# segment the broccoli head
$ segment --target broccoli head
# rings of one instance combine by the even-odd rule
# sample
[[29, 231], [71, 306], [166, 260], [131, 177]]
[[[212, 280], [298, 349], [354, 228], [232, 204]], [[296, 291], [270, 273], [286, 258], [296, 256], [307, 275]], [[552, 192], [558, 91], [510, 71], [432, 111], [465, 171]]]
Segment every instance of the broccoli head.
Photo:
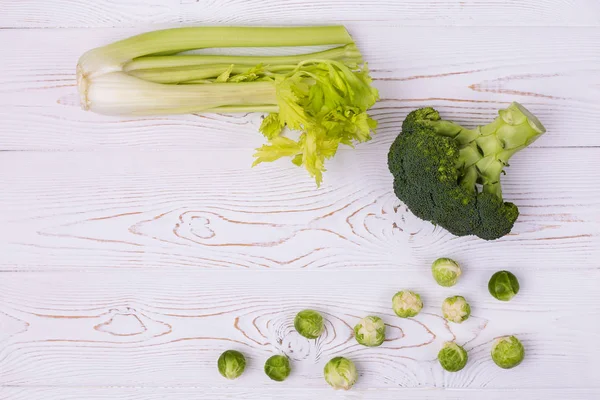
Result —
[[416, 110], [408, 115], [402, 125], [402, 131], [391, 146], [388, 156], [388, 166], [394, 177], [394, 190], [399, 199], [418, 217], [443, 227], [456, 236], [474, 235], [487, 240], [497, 239], [510, 232], [519, 214], [517, 206], [502, 199], [500, 177], [513, 154], [526, 147], [544, 133], [545, 129], [536, 117], [518, 103], [512, 103], [508, 108], [499, 111], [499, 117], [489, 124], [470, 130], [450, 121], [442, 120], [437, 111], [429, 107]]

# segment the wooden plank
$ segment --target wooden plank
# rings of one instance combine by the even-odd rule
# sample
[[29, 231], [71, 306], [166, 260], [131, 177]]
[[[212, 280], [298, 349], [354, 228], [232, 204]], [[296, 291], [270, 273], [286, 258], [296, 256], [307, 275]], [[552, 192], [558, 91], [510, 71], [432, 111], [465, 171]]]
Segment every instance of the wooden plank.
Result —
[[[600, 146], [600, 137], [595, 130], [600, 124], [600, 92], [588, 89], [600, 83], [600, 29], [503, 28], [416, 28], [386, 27], [356, 23], [350, 27], [372, 69], [382, 98], [373, 111], [380, 124], [379, 134], [372, 144], [390, 143], [400, 129], [402, 120], [410, 110], [427, 105], [435, 106], [447, 117], [469, 126], [486, 123], [495, 117], [497, 110], [515, 99], [528, 106], [546, 125], [549, 133], [534, 145], [548, 147]], [[0, 116], [2, 120], [0, 150], [89, 150], [97, 147], [110, 148], [132, 147], [171, 150], [242, 148], [256, 148], [263, 140], [257, 132], [261, 115], [195, 115], [141, 118], [105, 117], [80, 110], [75, 83], [75, 67], [78, 57], [87, 50], [139, 32], [144, 29], [61, 30], [0, 30], [0, 41], [6, 44], [0, 69]]]
[[[327, 388], [305, 388], [301, 390], [293, 390], [283, 387], [274, 387], [258, 390], [241, 388], [234, 386], [220, 390], [208, 389], [212, 400], [239, 399], [250, 400], [279, 399], [283, 398], [291, 400], [305, 399], [344, 398], [359, 398], [365, 400], [395, 400], [399, 399], [422, 400], [504, 400], [508, 398], [512, 400], [588, 400], [598, 398], [600, 394], [600, 389], [577, 388], [563, 389], [529, 389], [507, 390], [473, 389], [464, 390], [458, 389], [406, 389], [366, 390], [355, 389], [347, 393], [336, 393]], [[203, 387], [187, 388], [176, 387], [160, 388], [121, 387], [117, 388], [101, 387], [74, 387], [70, 388], [60, 387], [0, 387], [0, 397], [15, 400], [79, 400], [83, 398], [90, 400], [205, 400], [207, 396], [207, 389]]]
[[504, 197], [520, 206], [521, 215], [512, 234], [498, 241], [488, 242], [472, 237], [456, 238], [442, 229], [417, 219], [400, 204], [391, 191], [392, 178], [387, 168], [387, 146], [340, 151], [328, 167], [324, 185], [319, 190], [305, 172], [286, 161], [251, 168], [252, 150], [169, 152], [118, 150], [103, 152], [6, 152], [0, 154], [0, 268], [5, 271], [20, 270], [100, 269], [130, 267], [149, 269], [171, 267], [197, 269], [290, 269], [397, 270], [398, 266], [418, 269], [443, 254], [471, 261], [474, 267], [490, 271], [503, 267], [527, 267], [533, 262], [539, 270], [572, 268], [582, 270], [596, 266], [600, 253], [600, 177], [589, 172], [598, 169], [599, 149], [573, 148], [531, 148], [514, 157], [503, 181]]
[[[590, 367], [600, 355], [597, 345], [600, 314], [599, 269], [566, 269], [541, 272], [537, 264], [515, 269], [523, 288], [509, 304], [497, 301], [486, 292], [490, 271], [469, 265], [458, 286], [451, 289], [439, 288], [430, 276], [427, 264], [415, 271], [401, 267], [389, 272], [355, 271], [341, 274], [337, 271], [196, 271], [179, 269], [134, 271], [130, 270], [75, 273], [3, 273], [0, 282], [0, 316], [3, 327], [0, 355], [0, 386], [79, 386], [204, 387], [217, 392], [229, 389], [254, 390], [284, 387], [291, 391], [303, 388], [327, 388], [322, 376], [323, 365], [334, 356], [344, 355], [354, 360], [360, 373], [356, 389], [416, 387], [497, 389], [540, 388], [595, 387], [596, 371]], [[500, 369], [489, 359], [490, 346], [495, 336], [515, 333], [526, 346], [527, 357], [519, 367], [508, 371]], [[352, 338], [352, 328], [363, 315], [378, 314], [388, 323], [387, 341], [379, 348], [363, 348]], [[327, 320], [324, 334], [314, 342], [299, 336], [293, 328], [294, 313], [306, 307], [320, 310]], [[215, 364], [220, 353], [229, 347], [245, 352], [249, 361], [247, 372], [233, 384], [219, 377]], [[421, 292], [426, 307], [415, 319], [400, 319], [390, 309], [392, 294], [405, 287]], [[435, 359], [442, 342], [454, 339], [468, 350], [470, 363], [459, 373], [445, 373]], [[462, 292], [472, 304], [472, 316], [461, 325], [447, 324], [440, 316], [439, 306], [446, 296]], [[263, 361], [276, 352], [289, 355], [295, 371], [284, 385], [269, 381], [262, 371]], [[506, 265], [499, 259], [495, 266]]]
[[127, 26], [170, 23], [205, 24], [306, 24], [363, 21], [373, 21], [395, 25], [462, 26], [598, 26], [600, 22], [600, 7], [595, 0], [537, 0], [525, 2], [513, 0], [499, 2], [494, 0], [424, 0], [396, 1], [376, 0], [366, 3], [362, 0], [330, 0], [326, 2], [315, 0], [282, 0], [274, 1], [252, 0], [174, 0], [160, 1], [122, 0], [117, 2], [106, 0], [87, 2], [68, 0], [49, 0], [42, 2], [31, 0], [7, 0], [0, 5], [0, 27], [20, 28], [25, 27], [99, 27]]
[[600, 22], [600, 5], [592, 0], [572, 0], [568, 2], [557, 0], [535, 0], [526, 2], [510, 0], [500, 2], [493, 0], [468, 0], [464, 1], [448, 0], [419, 0], [397, 1], [377, 0], [366, 3], [362, 0], [331, 0], [324, 2], [317, 0], [283, 0], [279, 1], [243, 0], [208, 1], [182, 0], [182, 16], [185, 23], [196, 23], [208, 20], [223, 23], [265, 24], [274, 21], [285, 24], [306, 24], [340, 22], [368, 21], [398, 26], [457, 26], [598, 26]]
[[[0, 174], [0, 399], [209, 399], [329, 398], [336, 395], [322, 380], [322, 365], [336, 354], [354, 358], [362, 375], [353, 391], [340, 397], [368, 399], [599, 399], [597, 372], [599, 323], [600, 189], [598, 136], [600, 68], [600, 3], [593, 0], [513, 0], [419, 1], [309, 0], [141, 1], [8, 0], [0, 2], [0, 42], [3, 48], [0, 78], [0, 151]], [[329, 167], [324, 186], [318, 191], [303, 172], [285, 163], [250, 169], [252, 150], [263, 142], [256, 132], [261, 115], [213, 115], [123, 119], [98, 116], [78, 110], [73, 67], [84, 50], [142, 31], [184, 24], [275, 24], [345, 23], [368, 59], [383, 99], [373, 111], [381, 126], [378, 138], [354, 151], [343, 151]], [[393, 196], [384, 157], [408, 110], [433, 104], [445, 116], [470, 126], [492, 119], [496, 110], [514, 99], [523, 102], [542, 119], [550, 132], [530, 150], [516, 157], [504, 182], [506, 198], [519, 204], [522, 214], [512, 235], [492, 243], [470, 238], [456, 238], [413, 217]], [[525, 363], [513, 371], [500, 370], [489, 359], [490, 344], [495, 336], [516, 333], [528, 348]], [[388, 341], [378, 349], [364, 349], [354, 342], [351, 328], [361, 316], [377, 313], [388, 323]], [[521, 280], [522, 292], [510, 303], [498, 303], [487, 294], [486, 282], [493, 271], [507, 268]], [[293, 314], [305, 306], [318, 309], [327, 317], [326, 334], [314, 343], [293, 332]], [[466, 271], [457, 288], [439, 289], [430, 278], [428, 264], [441, 255], [456, 258]], [[404, 287], [422, 292], [427, 307], [415, 320], [400, 320], [389, 308], [390, 295]], [[442, 342], [454, 339], [466, 345], [471, 359], [466, 369], [456, 374], [444, 373], [434, 359]], [[238, 348], [249, 356], [248, 372], [237, 382], [225, 382], [216, 372], [215, 359], [226, 348]], [[473, 305], [473, 317], [460, 326], [446, 324], [438, 314], [444, 296], [463, 293]], [[276, 352], [290, 355], [295, 372], [285, 384], [269, 382], [262, 372], [262, 361]], [[137, 28], [70, 29], [88, 26]]]
[[117, 1], [109, 0], [82, 1], [72, 0], [47, 0], [42, 2], [34, 0], [5, 0], [0, 5], [0, 28], [53, 28], [76, 27], [100, 27], [144, 25], [179, 22], [181, 13], [180, 6], [180, 0], [121, 0]]

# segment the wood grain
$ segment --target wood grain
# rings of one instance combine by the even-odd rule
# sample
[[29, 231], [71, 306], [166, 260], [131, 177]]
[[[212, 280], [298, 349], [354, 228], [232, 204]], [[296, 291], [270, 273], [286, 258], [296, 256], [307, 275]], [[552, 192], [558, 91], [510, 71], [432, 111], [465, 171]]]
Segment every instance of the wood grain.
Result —
[[[600, 398], [598, 375], [600, 320], [600, 179], [596, 172], [600, 167], [600, 2], [593, 0], [406, 0], [277, 0], [95, 0], [0, 0], [0, 238], [0, 400], [282, 399], [549, 400], [591, 400]], [[257, 132], [260, 114], [171, 116], [158, 118], [109, 118], [78, 109], [74, 70], [78, 57], [87, 50], [150, 29], [197, 24], [294, 25], [343, 23], [349, 28], [369, 64], [382, 98], [373, 111], [381, 127], [376, 139], [353, 150], [343, 150], [328, 167], [325, 184], [317, 191], [305, 172], [283, 162], [251, 169], [252, 150], [264, 142]], [[423, 105], [434, 105], [444, 116], [469, 126], [488, 122], [507, 102], [520, 101], [542, 119], [549, 132], [529, 149], [515, 157], [503, 182], [505, 197], [519, 205], [522, 214], [512, 234], [496, 242], [454, 237], [411, 215], [393, 196], [385, 155], [407, 112]], [[351, 393], [334, 393], [322, 379], [323, 363], [337, 354], [353, 358], [360, 371], [359, 381]], [[504, 334], [517, 334], [526, 346], [527, 356], [521, 367], [507, 371], [497, 368], [488, 357], [492, 339]], [[388, 340], [379, 348], [369, 350], [354, 343], [351, 327], [366, 314], [380, 314], [388, 325]], [[307, 306], [321, 311], [327, 319], [325, 335], [317, 341], [306, 341], [293, 330], [293, 314]], [[508, 304], [492, 299], [485, 288], [490, 275], [501, 268], [513, 271], [521, 282], [521, 292]], [[464, 371], [446, 374], [434, 359], [442, 342], [455, 339], [468, 349], [470, 361]], [[436, 286], [430, 275], [429, 264], [442, 255], [459, 260], [465, 272], [457, 287], [446, 289]], [[218, 376], [215, 363], [219, 353], [231, 347], [246, 353], [250, 365], [242, 378], [231, 383]], [[392, 294], [407, 287], [423, 294], [425, 311], [415, 319], [398, 319], [389, 308]], [[448, 325], [440, 316], [439, 305], [447, 295], [463, 294], [472, 305], [473, 316], [462, 325]], [[293, 361], [293, 375], [284, 384], [268, 381], [261, 369], [265, 359], [275, 353], [287, 354]]]
[[125, 0], [115, 1], [107, 0], [85, 1], [63, 0], [47, 0], [43, 2], [32, 0], [5, 0], [0, 5], [0, 27], [20, 28], [25, 27], [98, 27], [127, 26], [170, 23], [219, 24], [306, 24], [361, 21], [375, 21], [382, 24], [391, 24], [407, 26], [452, 26], [456, 25], [479, 26], [598, 26], [600, 22], [600, 7], [595, 0], [532, 0], [524, 2], [517, 0], [496, 1], [492, 0], [422, 0], [396, 1], [376, 0], [366, 3], [362, 0], [330, 0], [325, 2], [314, 0], [303, 1], [293, 0], [266, 1], [256, 0], [147, 0]]
[[[268, 400], [285, 398], [290, 400], [305, 399], [323, 399], [335, 397], [336, 399], [393, 400], [401, 399], [420, 400], [482, 400], [503, 400], [509, 399], [547, 400], [551, 398], [577, 400], [588, 400], [597, 398], [600, 394], [600, 389], [575, 388], [567, 389], [520, 389], [516, 390], [510, 389], [503, 390], [485, 389], [404, 389], [366, 390], [355, 389], [347, 393], [333, 393], [329, 388], [304, 388], [304, 390], [291, 390], [279, 387], [272, 387], [260, 390], [234, 387], [219, 391], [209, 390], [211, 400], [239, 399], [250, 400]], [[83, 387], [76, 388], [54, 387], [37, 387], [33, 388], [15, 387], [0, 387], [0, 398], [15, 400], [79, 400], [83, 398], [91, 400], [177, 400], [181, 399], [196, 400], [206, 400], [207, 392], [206, 387], [186, 388], [177, 387], [159, 388], [121, 387], [117, 388], [101, 387]]]
[[[400, 267], [390, 272], [357, 271], [342, 274], [336, 271], [245, 271], [231, 272], [170, 270], [168, 274], [153, 270], [74, 273], [3, 273], [0, 282], [0, 317], [4, 328], [0, 355], [0, 385], [13, 386], [209, 387], [213, 391], [261, 389], [284, 387], [291, 391], [301, 388], [327, 388], [322, 376], [323, 365], [334, 356], [343, 355], [354, 360], [360, 372], [357, 389], [414, 387], [503, 389], [508, 388], [561, 388], [566, 381], [573, 387], [597, 387], [595, 370], [588, 368], [600, 355], [600, 348], [589, 345], [598, 340], [598, 329], [600, 293], [596, 290], [600, 270], [567, 269], [542, 272], [534, 267], [514, 269], [522, 285], [522, 291], [509, 303], [499, 302], [488, 295], [486, 284], [491, 272], [475, 268], [467, 270], [458, 286], [443, 290], [432, 280], [427, 264], [419, 270], [411, 271]], [[527, 355], [522, 365], [510, 371], [499, 369], [491, 360], [489, 354], [492, 339], [503, 334], [515, 334], [523, 341]], [[381, 315], [387, 325], [387, 341], [379, 348], [366, 348], [353, 341], [352, 328], [361, 317], [370, 314]], [[317, 341], [310, 341], [298, 335], [292, 327], [295, 312], [308, 307], [321, 311], [326, 319], [325, 333]], [[460, 374], [445, 373], [435, 359], [442, 342], [455, 339], [469, 351], [469, 364]], [[220, 353], [230, 347], [246, 353], [249, 363], [247, 373], [233, 383], [220, 378], [215, 363]], [[390, 304], [393, 294], [404, 287], [422, 293], [425, 305], [421, 314], [412, 320], [394, 317]], [[459, 291], [472, 303], [472, 316], [463, 325], [448, 324], [440, 316], [439, 306], [445, 297]], [[283, 385], [269, 381], [261, 370], [264, 360], [277, 352], [289, 355], [295, 371]]]
[[174, 23], [180, 21], [180, 0], [98, 0], [90, 1], [68, 0], [47, 0], [42, 2], [34, 0], [5, 0], [0, 5], [0, 28], [25, 28], [38, 27], [42, 28], [73, 27], [88, 27], [99, 26], [103, 27], [118, 26], [129, 26], [146, 24]]
[[342, 150], [329, 165], [324, 186], [317, 190], [306, 172], [285, 161], [251, 168], [252, 152], [247, 150], [170, 152], [134, 151], [40, 153], [36, 152], [6, 152], [0, 156], [0, 224], [3, 228], [0, 244], [0, 270], [96, 269], [133, 267], [145, 270], [164, 267], [234, 269], [378, 269], [417, 268], [442, 254], [466, 259], [478, 268], [489, 270], [499, 268], [495, 261], [500, 253], [507, 265], [523, 267], [537, 259], [536, 268], [562, 270], [566, 265], [581, 270], [597, 266], [600, 249], [599, 212], [600, 178], [589, 172], [598, 168], [599, 149], [570, 149], [532, 148], [516, 156], [503, 180], [504, 197], [518, 204], [522, 214], [511, 235], [493, 243], [470, 237], [457, 238], [414, 217], [398, 201], [392, 193], [392, 178], [387, 168], [387, 146], [373, 149]]
[[[400, 129], [402, 120], [410, 110], [427, 105], [436, 106], [444, 116], [469, 126], [486, 123], [495, 117], [497, 110], [514, 100], [522, 102], [542, 120], [549, 132], [533, 146], [557, 147], [600, 146], [600, 138], [595, 127], [600, 126], [600, 92], [594, 88], [600, 86], [600, 31], [592, 28], [422, 28], [389, 27], [354, 22], [349, 26], [371, 68], [382, 98], [372, 112], [380, 124], [379, 134], [369, 146], [389, 145]], [[99, 116], [79, 109], [74, 70], [79, 56], [89, 49], [146, 30], [145, 29], [112, 29], [8, 30], [0, 31], [0, 42], [6, 43], [0, 68], [0, 117], [4, 121], [0, 128], [0, 150], [82, 150], [131, 147], [157, 150], [255, 148], [263, 142], [257, 131], [261, 116], [257, 114], [239, 115], [193, 115], [146, 118], [122, 118]]]

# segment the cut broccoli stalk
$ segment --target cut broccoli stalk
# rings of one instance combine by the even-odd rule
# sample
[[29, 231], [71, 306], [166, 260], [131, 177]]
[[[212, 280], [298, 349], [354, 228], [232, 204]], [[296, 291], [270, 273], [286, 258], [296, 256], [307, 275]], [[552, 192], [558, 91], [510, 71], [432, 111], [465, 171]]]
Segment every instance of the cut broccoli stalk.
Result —
[[460, 153], [457, 167], [463, 170], [461, 182], [464, 186], [476, 190], [476, 183], [482, 184], [484, 192], [491, 193], [502, 198], [500, 177], [511, 156], [529, 145], [545, 132], [545, 129], [538, 119], [520, 104], [513, 102], [508, 108], [499, 111], [499, 116], [490, 124], [478, 127], [472, 130], [466, 129], [451, 121], [437, 120], [430, 120], [429, 124], [437, 134], [451, 137], [459, 143]]
[[404, 121], [401, 133], [392, 146], [388, 157], [390, 170], [395, 177], [394, 188], [397, 195], [417, 216], [442, 226], [458, 236], [473, 234], [488, 240], [496, 239], [509, 233], [518, 215], [518, 209], [514, 204], [503, 201], [500, 178], [511, 156], [529, 145], [545, 132], [545, 128], [535, 116], [518, 103], [512, 103], [508, 108], [499, 111], [499, 116], [490, 124], [472, 129], [467, 129], [453, 122], [441, 119], [437, 111], [431, 108], [423, 108], [411, 112]]

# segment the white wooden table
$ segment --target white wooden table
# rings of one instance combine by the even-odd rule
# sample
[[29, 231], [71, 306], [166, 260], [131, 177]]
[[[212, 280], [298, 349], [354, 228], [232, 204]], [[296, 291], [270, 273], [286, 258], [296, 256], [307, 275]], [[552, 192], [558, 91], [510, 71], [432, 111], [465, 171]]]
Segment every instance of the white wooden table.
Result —
[[[545, 399], [600, 399], [600, 382], [600, 2], [594, 0], [413, 0], [407, 1], [375, 0], [0, 0], [0, 398], [13, 400], [102, 399]], [[317, 24], [344, 23], [369, 62], [382, 98], [373, 111], [381, 126], [375, 140], [354, 150], [344, 150], [330, 163], [324, 186], [318, 191], [303, 171], [285, 162], [250, 169], [253, 150], [263, 142], [257, 130], [261, 115], [194, 115], [152, 118], [108, 118], [79, 110], [73, 68], [83, 51], [142, 31], [185, 24]], [[431, 104], [446, 117], [468, 125], [487, 122], [512, 99], [523, 103], [542, 119], [549, 132], [531, 148], [515, 157], [503, 184], [506, 197], [519, 205], [522, 214], [511, 235], [495, 242], [453, 236], [413, 217], [393, 196], [385, 155], [409, 110]], [[346, 394], [332, 391], [321, 378], [324, 362], [340, 354], [355, 360], [361, 375], [354, 389]], [[516, 333], [527, 349], [523, 365], [507, 371], [495, 367], [488, 354], [493, 337]], [[389, 339], [381, 348], [367, 349], [355, 344], [351, 327], [366, 314], [380, 314], [388, 325]], [[523, 289], [513, 301], [504, 304], [487, 295], [487, 278], [498, 269], [511, 269], [519, 278]], [[314, 343], [293, 332], [292, 317], [302, 308], [317, 308], [327, 317], [326, 334]], [[441, 289], [430, 277], [429, 264], [440, 255], [455, 258], [465, 267], [464, 279], [453, 289]], [[470, 363], [462, 372], [444, 373], [435, 358], [442, 342], [455, 338], [469, 350]], [[391, 311], [391, 295], [406, 287], [421, 293], [427, 306], [416, 319], [400, 320]], [[228, 348], [240, 349], [250, 358], [247, 373], [232, 383], [219, 377], [215, 359]], [[471, 301], [474, 316], [461, 326], [447, 325], [440, 316], [441, 300], [451, 294], [463, 294]], [[282, 351], [293, 359], [293, 374], [285, 383], [273, 383], [261, 372], [265, 358]]]

